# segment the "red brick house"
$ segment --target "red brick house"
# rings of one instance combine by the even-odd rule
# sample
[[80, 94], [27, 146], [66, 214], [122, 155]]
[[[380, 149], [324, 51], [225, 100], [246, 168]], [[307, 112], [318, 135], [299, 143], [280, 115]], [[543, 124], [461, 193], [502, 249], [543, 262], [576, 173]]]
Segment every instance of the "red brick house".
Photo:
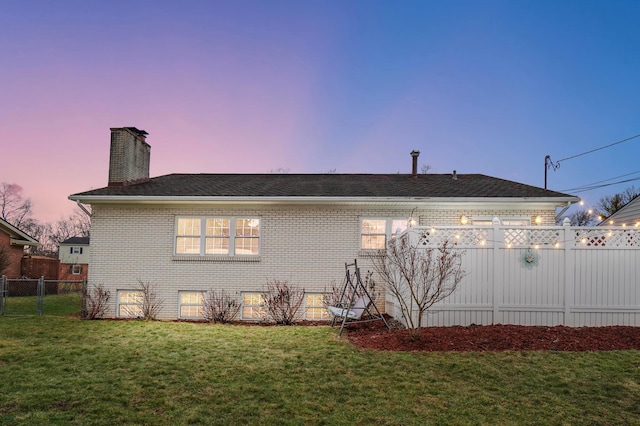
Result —
[[8, 254], [8, 265], [2, 270], [0, 270], [0, 275], [4, 275], [8, 278], [19, 278], [22, 274], [21, 264], [23, 256], [25, 255], [26, 248], [41, 245], [38, 241], [19, 229], [2, 219], [0, 219], [0, 249]]

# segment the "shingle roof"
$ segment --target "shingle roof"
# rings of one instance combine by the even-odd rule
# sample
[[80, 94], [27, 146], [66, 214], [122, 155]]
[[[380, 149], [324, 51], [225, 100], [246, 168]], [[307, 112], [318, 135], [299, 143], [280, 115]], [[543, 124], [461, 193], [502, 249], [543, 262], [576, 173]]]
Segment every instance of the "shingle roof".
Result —
[[347, 197], [351, 198], [364, 197], [370, 198], [381, 197], [475, 198], [576, 198], [570, 195], [480, 174], [459, 174], [455, 180], [451, 174], [244, 174], [170, 174], [153, 178], [146, 182], [124, 186], [106, 187], [72, 195], [72, 199], [87, 197], [177, 197], [280, 197]]
[[89, 245], [90, 243], [90, 237], [72, 237], [60, 242], [61, 246], [63, 244], [72, 244], [85, 245]]

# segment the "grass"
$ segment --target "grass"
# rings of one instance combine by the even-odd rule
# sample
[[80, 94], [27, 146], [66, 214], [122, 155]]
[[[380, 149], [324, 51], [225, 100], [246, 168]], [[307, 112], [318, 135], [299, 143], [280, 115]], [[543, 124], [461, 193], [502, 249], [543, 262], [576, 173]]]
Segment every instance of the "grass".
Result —
[[[73, 315], [78, 313], [80, 309], [80, 292], [72, 292], [64, 294], [45, 295], [43, 305], [43, 311], [45, 315]], [[11, 297], [7, 298], [4, 307], [5, 311], [4, 314], [8, 316], [22, 316], [37, 315], [38, 309], [37, 296], [25, 296], [23, 297]]]
[[640, 424], [640, 351], [566, 353], [552, 352], [456, 353], [399, 353], [363, 351], [336, 337], [336, 330], [329, 327], [276, 327], [211, 325], [170, 322], [116, 321], [83, 321], [68, 317], [45, 316], [41, 317], [0, 317], [0, 424], [126, 424], [254, 424], [279, 425], [364, 424]]

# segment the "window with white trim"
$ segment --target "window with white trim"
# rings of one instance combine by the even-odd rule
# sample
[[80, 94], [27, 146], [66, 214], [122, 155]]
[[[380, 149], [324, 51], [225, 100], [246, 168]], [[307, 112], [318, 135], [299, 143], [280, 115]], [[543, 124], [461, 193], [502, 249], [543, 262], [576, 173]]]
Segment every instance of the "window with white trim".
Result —
[[82, 254], [83, 252], [83, 248], [81, 247], [71, 247], [70, 252], [72, 254]]
[[221, 217], [177, 217], [176, 222], [175, 253], [179, 255], [234, 256], [259, 256], [260, 230], [261, 222], [259, 218]]
[[[508, 226], [530, 226], [531, 222], [530, 218], [526, 217], [510, 217], [506, 218], [499, 218], [501, 225]], [[492, 226], [494, 217], [480, 216], [482, 217], [472, 217], [471, 224], [479, 226]]]
[[181, 291], [179, 294], [179, 318], [184, 319], [203, 319], [204, 297], [204, 293], [202, 292]]
[[75, 265], [71, 265], [70, 269], [70, 273], [73, 275], [80, 275], [82, 272], [82, 266], [77, 264], [73, 264]]
[[387, 241], [394, 237], [399, 230], [401, 232], [407, 229], [408, 219], [379, 218], [366, 218], [361, 220], [361, 249], [385, 249]]
[[143, 317], [143, 292], [134, 290], [120, 290], [118, 293], [118, 305], [117, 307], [118, 317], [129, 318]]
[[242, 319], [253, 320], [260, 320], [265, 318], [265, 306], [264, 299], [261, 293], [243, 293], [242, 296], [243, 303], [242, 307], [241, 314]]
[[305, 319], [310, 320], [329, 320], [329, 315], [328, 311], [325, 306], [324, 301], [324, 294], [320, 293], [305, 293]]

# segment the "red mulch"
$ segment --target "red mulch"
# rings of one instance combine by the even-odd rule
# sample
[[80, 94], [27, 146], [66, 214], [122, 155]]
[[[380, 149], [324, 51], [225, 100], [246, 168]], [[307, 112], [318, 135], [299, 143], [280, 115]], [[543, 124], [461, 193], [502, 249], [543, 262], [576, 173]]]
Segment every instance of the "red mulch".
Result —
[[422, 328], [419, 340], [412, 341], [408, 330], [394, 327], [389, 331], [381, 320], [375, 322], [347, 325], [343, 335], [357, 346], [368, 349], [394, 351], [528, 351], [536, 350], [565, 351], [598, 351], [640, 349], [640, 327], [621, 326], [572, 328], [563, 326], [528, 326], [506, 325], [435, 327]]

